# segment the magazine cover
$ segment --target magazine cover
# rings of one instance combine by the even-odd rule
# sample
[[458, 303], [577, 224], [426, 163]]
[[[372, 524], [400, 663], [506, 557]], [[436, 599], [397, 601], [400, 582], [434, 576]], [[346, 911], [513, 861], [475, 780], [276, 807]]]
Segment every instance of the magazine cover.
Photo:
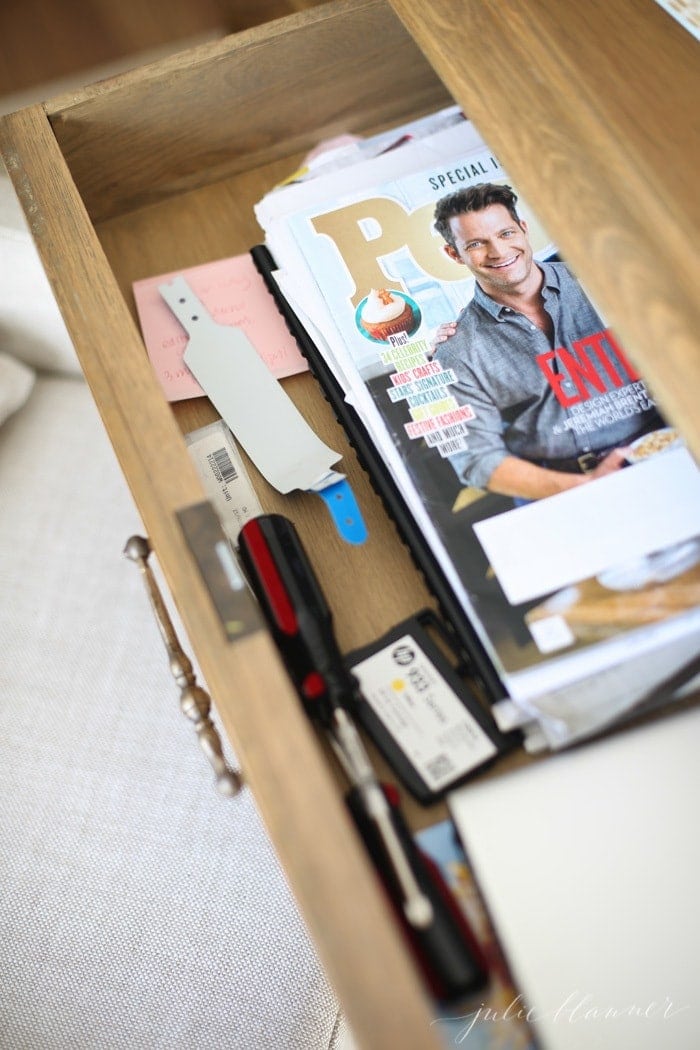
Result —
[[642, 652], [668, 650], [669, 663], [657, 658], [653, 666], [663, 675], [697, 652], [700, 635], [700, 487], [697, 468], [677, 431], [666, 424], [642, 376], [487, 147], [482, 144], [449, 161], [374, 186], [337, 195], [319, 179], [315, 203], [285, 218], [285, 228], [294, 244], [297, 285], [315, 283], [315, 306], [307, 285], [304, 307], [324, 337], [337, 374], [404, 490], [421, 527], [432, 536], [466, 612], [511, 694], [524, 699], [587, 677]]
[[461, 1009], [440, 1010], [436, 1023], [444, 1039], [446, 1047], [457, 1046], [470, 1050], [539, 1050], [530, 1021], [535, 1015], [516, 988], [480, 894], [467, 858], [459, 842], [451, 820], [444, 820], [417, 833], [415, 842], [437, 864], [456, 901], [462, 909], [487, 962], [490, 978], [487, 990], [463, 1003]]

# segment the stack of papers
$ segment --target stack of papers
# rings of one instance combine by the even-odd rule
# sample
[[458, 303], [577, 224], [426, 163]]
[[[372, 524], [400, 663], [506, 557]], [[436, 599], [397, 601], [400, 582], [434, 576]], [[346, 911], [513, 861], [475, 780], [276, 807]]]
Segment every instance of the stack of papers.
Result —
[[[492, 709], [500, 729], [522, 728], [529, 749], [561, 748], [621, 719], [673, 681], [674, 687], [689, 678], [700, 646], [700, 473], [680, 435], [660, 417], [652, 393], [567, 267], [530, 207], [518, 194], [516, 219], [504, 209], [503, 240], [526, 245], [486, 264], [494, 271], [518, 265], [530, 252], [552, 326], [541, 330], [515, 298], [504, 300], [474, 260], [482, 242], [457, 244], [465, 258], [454, 260], [434, 225], [434, 207], [445, 196], [477, 185], [512, 186], [507, 174], [472, 124], [454, 107], [363, 144], [347, 143], [259, 201], [255, 211], [276, 264], [279, 288], [309, 332], [402, 496], [416, 531], [427, 541], [470, 630], [504, 688]], [[487, 468], [487, 463], [523, 461], [562, 479], [561, 491], [541, 495], [504, 491]], [[578, 467], [580, 455], [596, 464], [613, 450], [617, 468], [587, 478]], [[586, 300], [575, 320], [571, 320], [573, 294]], [[549, 451], [532, 456], [525, 448], [527, 441]], [[470, 340], [477, 327], [486, 332], [478, 346]], [[484, 311], [494, 321], [491, 335], [484, 326]], [[456, 335], [441, 326], [457, 321]], [[525, 435], [525, 418], [537, 433]]]

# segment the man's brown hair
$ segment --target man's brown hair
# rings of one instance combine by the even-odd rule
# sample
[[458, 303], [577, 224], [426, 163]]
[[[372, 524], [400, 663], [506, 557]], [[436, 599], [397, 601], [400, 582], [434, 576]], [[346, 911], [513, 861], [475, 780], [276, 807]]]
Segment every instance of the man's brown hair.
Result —
[[457, 248], [450, 226], [450, 219], [461, 214], [480, 211], [494, 204], [503, 205], [517, 224], [521, 226], [521, 220], [516, 209], [517, 197], [511, 187], [505, 184], [481, 183], [448, 194], [437, 202], [434, 215], [434, 227], [450, 247]]

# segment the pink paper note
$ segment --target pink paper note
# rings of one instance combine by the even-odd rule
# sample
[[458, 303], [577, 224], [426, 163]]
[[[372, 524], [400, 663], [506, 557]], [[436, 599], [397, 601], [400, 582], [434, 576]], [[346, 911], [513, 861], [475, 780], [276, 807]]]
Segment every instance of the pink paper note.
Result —
[[238, 327], [245, 333], [274, 376], [280, 378], [304, 371], [308, 366], [291, 335], [250, 255], [245, 254], [133, 282], [133, 290], [144, 342], [149, 356], [167, 399], [173, 401], [200, 396], [204, 393], [183, 360], [189, 337], [159, 294], [158, 287], [180, 274], [185, 277], [193, 292], [217, 322]]

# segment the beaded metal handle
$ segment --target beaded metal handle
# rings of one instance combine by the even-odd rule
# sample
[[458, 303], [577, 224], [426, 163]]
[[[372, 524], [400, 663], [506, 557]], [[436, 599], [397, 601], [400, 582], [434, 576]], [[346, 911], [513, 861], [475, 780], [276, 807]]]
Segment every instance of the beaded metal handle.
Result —
[[216, 785], [221, 794], [231, 797], [239, 793], [243, 785], [242, 776], [229, 768], [224, 758], [220, 737], [210, 718], [210, 698], [208, 693], [197, 684], [191, 661], [183, 651], [154, 576], [148, 561], [151, 550], [148, 540], [139, 536], [132, 536], [125, 545], [124, 554], [138, 566], [142, 574], [160, 632], [168, 654], [170, 670], [180, 690], [180, 708], [193, 724], [201, 746], [216, 776]]

